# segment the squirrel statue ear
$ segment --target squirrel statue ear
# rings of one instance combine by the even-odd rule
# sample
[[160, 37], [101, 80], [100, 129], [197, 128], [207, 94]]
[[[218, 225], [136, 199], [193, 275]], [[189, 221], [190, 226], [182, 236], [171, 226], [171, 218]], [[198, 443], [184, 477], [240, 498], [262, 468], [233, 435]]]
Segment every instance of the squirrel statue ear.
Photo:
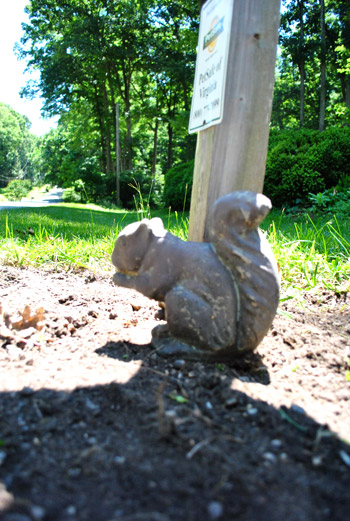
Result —
[[157, 217], [153, 218], [149, 221], [149, 226], [155, 236], [159, 237], [163, 237], [166, 235], [167, 231], [165, 230], [163, 222], [161, 218]]

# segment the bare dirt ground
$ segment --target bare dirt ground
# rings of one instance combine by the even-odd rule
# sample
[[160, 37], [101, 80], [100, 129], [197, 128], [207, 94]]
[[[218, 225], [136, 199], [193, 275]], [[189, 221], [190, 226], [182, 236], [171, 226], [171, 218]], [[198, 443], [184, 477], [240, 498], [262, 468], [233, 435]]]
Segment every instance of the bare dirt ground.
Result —
[[228, 365], [160, 359], [150, 345], [151, 329], [160, 322], [154, 317], [159, 305], [131, 291], [115, 287], [108, 276], [97, 276], [87, 272], [78, 274], [0, 266], [0, 300], [2, 307], [0, 322], [0, 520], [5, 521], [266, 521], [345, 521], [350, 518], [350, 446], [342, 440], [350, 440], [350, 389], [348, 360], [350, 347], [350, 308], [348, 295], [305, 293], [302, 300], [294, 299], [283, 304], [268, 335], [254, 354]]

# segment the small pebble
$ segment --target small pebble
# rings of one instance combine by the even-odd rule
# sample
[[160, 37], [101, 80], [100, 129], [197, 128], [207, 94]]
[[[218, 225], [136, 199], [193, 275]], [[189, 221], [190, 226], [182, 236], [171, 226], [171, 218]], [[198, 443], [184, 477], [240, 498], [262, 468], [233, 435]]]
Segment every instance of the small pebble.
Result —
[[66, 511], [67, 515], [72, 516], [74, 516], [77, 512], [77, 510], [75, 506], [73, 505], [71, 505], [67, 507]]
[[222, 517], [223, 513], [223, 504], [217, 501], [211, 501], [208, 505], [207, 510], [208, 508], [208, 513], [211, 520], [216, 520]]
[[39, 506], [35, 505], [34, 505], [30, 507], [30, 513], [32, 517], [35, 521], [40, 521], [44, 518], [46, 514], [45, 509]]
[[306, 415], [306, 413], [304, 409], [296, 404], [292, 404], [291, 406], [291, 410], [300, 414], [305, 415]]
[[69, 477], [78, 477], [81, 473], [81, 469], [79, 468], [72, 468], [68, 470], [68, 473]]
[[113, 460], [117, 465], [123, 465], [125, 463], [126, 459], [125, 457], [119, 456], [115, 456]]
[[282, 444], [281, 440], [277, 439], [272, 439], [270, 443], [272, 447], [277, 449], [281, 447], [282, 445]]
[[247, 413], [252, 416], [256, 415], [258, 413], [258, 409], [253, 407], [249, 407], [251, 408], [247, 408]]
[[267, 461], [271, 463], [275, 463], [277, 460], [277, 459], [276, 455], [270, 452], [266, 452], [263, 454], [263, 458]]
[[96, 413], [100, 412], [100, 408], [99, 405], [98, 405], [93, 402], [88, 398], [86, 398], [85, 401], [85, 406], [91, 411], [96, 414]]
[[185, 364], [185, 360], [179, 359], [180, 360], [175, 360], [173, 364], [173, 367], [178, 370], [180, 370], [184, 368]]
[[208, 410], [212, 410], [213, 408], [213, 406], [210, 401], [207, 401], [205, 404], [205, 406]]
[[229, 408], [232, 407], [237, 404], [237, 399], [236, 397], [232, 397], [228, 399], [227, 399], [225, 403], [225, 406]]
[[346, 466], [350, 467], [350, 455], [346, 452], [344, 450], [340, 450], [339, 454], [342, 460], [345, 464]]
[[286, 463], [288, 460], [288, 454], [284, 452], [280, 454], [280, 460], [284, 463]]
[[312, 458], [312, 465], [316, 467], [321, 466], [322, 464], [322, 457], [318, 455], [317, 455]]
[[23, 356], [22, 349], [19, 348], [12, 345], [8, 345], [6, 348], [7, 353], [11, 359], [15, 360], [18, 359], [23, 359]]

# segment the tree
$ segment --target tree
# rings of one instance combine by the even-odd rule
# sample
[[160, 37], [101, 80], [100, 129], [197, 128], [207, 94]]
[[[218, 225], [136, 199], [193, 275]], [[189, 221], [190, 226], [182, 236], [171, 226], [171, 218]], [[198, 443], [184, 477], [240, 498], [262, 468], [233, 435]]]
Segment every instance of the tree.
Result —
[[41, 150], [42, 168], [45, 172], [45, 181], [53, 184], [57, 184], [63, 187], [72, 187], [78, 180], [83, 187], [88, 197], [96, 200], [106, 198], [107, 175], [101, 170], [102, 164], [100, 154], [98, 153], [99, 129], [95, 121], [90, 118], [91, 108], [87, 102], [82, 101], [78, 104], [74, 104], [68, 112], [62, 116], [57, 129], [53, 129], [44, 137]]
[[321, 41], [320, 64], [320, 100], [319, 123], [319, 130], [323, 131], [325, 127], [325, 120], [326, 98], [326, 40], [325, 17], [325, 4], [324, 0], [320, 0], [320, 13]]
[[0, 103], [0, 187], [5, 187], [12, 179], [24, 179], [35, 180], [35, 149], [38, 139], [34, 135], [30, 133], [30, 123], [27, 117], [19, 114], [6, 104]]
[[301, 128], [305, 125], [305, 88], [307, 69], [307, 63], [314, 54], [316, 42], [315, 34], [317, 34], [315, 30], [315, 11], [313, 8], [315, 5], [315, 0], [284, 0], [285, 11], [281, 18], [281, 32], [280, 41], [282, 49], [282, 57], [286, 58], [290, 57], [293, 64], [298, 67], [300, 81], [299, 96], [299, 124]]
[[[350, 13], [348, 0], [283, 0], [283, 10], [280, 37], [281, 44], [277, 70], [272, 118], [272, 124], [278, 128], [295, 127], [297, 120], [299, 126], [323, 130], [324, 126], [340, 123], [345, 124], [348, 120], [350, 97]], [[297, 98], [296, 91], [298, 87], [299, 93]]]
[[[193, 81], [198, 22], [198, 5], [196, 0], [191, 0], [184, 5], [180, 1], [132, 0], [120, 0], [114, 3], [107, 0], [74, 0], [68, 3], [64, 0], [32, 0], [28, 8], [30, 23], [24, 26], [25, 32], [22, 42], [21, 56], [27, 58], [29, 66], [38, 68], [42, 74], [38, 85], [28, 85], [25, 91], [26, 95], [35, 94], [39, 89], [45, 99], [44, 111], [50, 114], [62, 114], [83, 101], [91, 107], [91, 118], [98, 129], [102, 171], [109, 177], [114, 170], [115, 138], [115, 103], [120, 102], [121, 156], [122, 170], [131, 170], [142, 165], [156, 172], [157, 156], [161, 154], [161, 168], [169, 166], [189, 150], [194, 151], [194, 138], [187, 135], [187, 125], [182, 114], [188, 112]], [[151, 96], [146, 99], [145, 91]], [[167, 145], [163, 145], [166, 135]]]

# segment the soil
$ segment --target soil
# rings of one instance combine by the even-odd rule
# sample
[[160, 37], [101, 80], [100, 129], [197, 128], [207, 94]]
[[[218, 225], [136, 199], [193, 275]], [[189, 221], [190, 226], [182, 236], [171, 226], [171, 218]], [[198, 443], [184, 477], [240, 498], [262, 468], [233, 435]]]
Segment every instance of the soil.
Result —
[[0, 301], [2, 305], [0, 324], [0, 517], [2, 521], [208, 521], [222, 520], [253, 521], [346, 521], [350, 516], [350, 319], [349, 297], [345, 294], [307, 292], [282, 304], [270, 331], [255, 353], [228, 364], [190, 362], [160, 358], [150, 344], [152, 328], [159, 323], [158, 304], [134, 292], [113, 286], [111, 276], [0, 266]]

